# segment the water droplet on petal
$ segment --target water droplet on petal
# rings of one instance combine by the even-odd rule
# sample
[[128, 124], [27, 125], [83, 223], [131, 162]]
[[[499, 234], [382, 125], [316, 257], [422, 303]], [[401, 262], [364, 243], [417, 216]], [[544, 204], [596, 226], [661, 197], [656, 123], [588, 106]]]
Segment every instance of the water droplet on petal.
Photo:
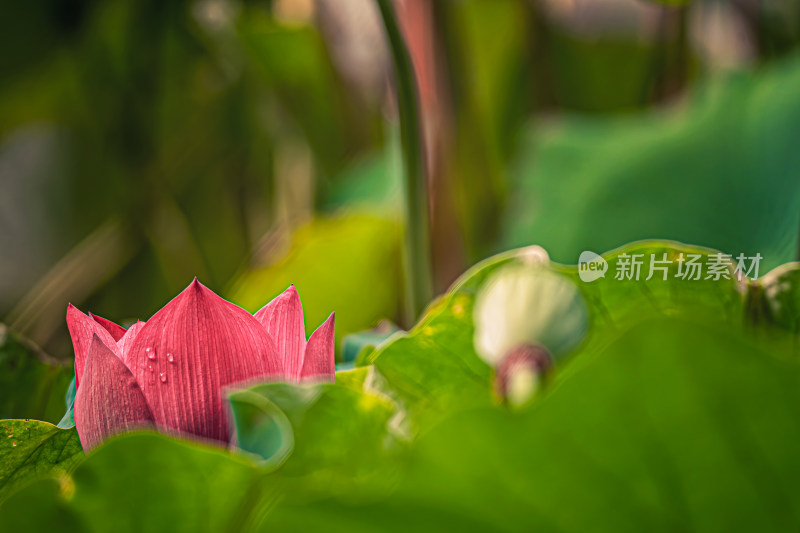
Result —
[[153, 373], [154, 369], [152, 365], [148, 365], [148, 369], [151, 373], [152, 371]]
[[166, 383], [167, 379], [167, 377], [165, 373], [163, 372], [161, 373], [160, 374], [160, 380], [162, 383]]
[[172, 353], [168, 353], [167, 356], [167, 358], [168, 362], [173, 363], [174, 363], [174, 356]]
[[156, 358], [156, 354], [154, 350], [150, 347], [147, 347], [145, 351], [148, 358], [152, 360], [153, 360]]

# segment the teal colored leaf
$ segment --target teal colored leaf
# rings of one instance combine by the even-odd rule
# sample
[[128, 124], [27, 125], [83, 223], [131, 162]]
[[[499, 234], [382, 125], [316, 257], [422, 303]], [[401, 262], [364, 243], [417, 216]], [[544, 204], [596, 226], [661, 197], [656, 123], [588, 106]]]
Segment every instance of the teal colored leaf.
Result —
[[274, 403], [262, 395], [250, 390], [244, 390], [231, 394], [228, 400], [231, 407], [231, 412], [236, 436], [234, 440], [236, 446], [243, 451], [253, 454], [257, 459], [262, 460], [265, 467], [276, 467], [283, 463], [293, 450], [294, 444], [294, 435], [290, 421], [284, 412]]
[[344, 337], [341, 342], [341, 358], [343, 362], [355, 362], [359, 360], [364, 360], [375, 348], [395, 334], [401, 331], [396, 325], [388, 321], [383, 321], [374, 328], [350, 334]]
[[66, 411], [59, 423], [57, 424], [59, 428], [66, 429], [75, 426], [74, 415], [74, 404], [77, 388], [75, 378], [73, 378], [68, 387], [65, 397]]
[[762, 272], [796, 259], [800, 205], [800, 154], [794, 141], [800, 122], [800, 101], [795, 97], [800, 80], [800, 60], [794, 57], [759, 71], [758, 76], [743, 73], [707, 83], [689, 95], [686, 105], [668, 111], [613, 118], [571, 116], [552, 129], [532, 131], [520, 148], [505, 226], [505, 245], [512, 247], [535, 243], [545, 247], [556, 262], [575, 263], [583, 250], [601, 252], [643, 238], [672, 239], [716, 248], [730, 254], [763, 255]]
[[32, 420], [0, 420], [0, 501], [12, 493], [25, 485], [42, 478], [58, 478], [69, 474], [85, 457], [75, 428], [61, 429], [49, 423]]

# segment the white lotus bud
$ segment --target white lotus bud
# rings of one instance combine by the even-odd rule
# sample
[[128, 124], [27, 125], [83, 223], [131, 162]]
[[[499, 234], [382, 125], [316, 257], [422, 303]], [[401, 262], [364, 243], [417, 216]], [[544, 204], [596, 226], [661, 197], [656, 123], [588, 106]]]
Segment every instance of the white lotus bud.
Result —
[[545, 249], [538, 245], [530, 245], [516, 250], [516, 256], [525, 264], [529, 266], [544, 265], [548, 264], [550, 260], [549, 255]]
[[503, 400], [511, 407], [522, 407], [532, 398], [541, 385], [543, 375], [551, 365], [550, 355], [544, 347], [537, 345], [521, 345], [510, 351], [503, 359], [496, 369], [494, 386], [497, 397]]
[[474, 341], [477, 353], [489, 364], [495, 367], [513, 350], [523, 345], [542, 345], [556, 360], [581, 343], [588, 326], [588, 311], [578, 288], [567, 278], [540, 266], [514, 264], [502, 268], [493, 274], [477, 296], [474, 312], [475, 332]]

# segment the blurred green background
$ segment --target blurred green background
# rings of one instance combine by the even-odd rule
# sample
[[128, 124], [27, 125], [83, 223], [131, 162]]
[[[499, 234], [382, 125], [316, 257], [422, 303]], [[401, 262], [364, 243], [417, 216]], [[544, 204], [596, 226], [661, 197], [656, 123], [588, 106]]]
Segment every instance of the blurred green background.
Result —
[[[295, 282], [305, 305], [308, 332], [335, 310], [338, 337], [374, 326], [384, 317], [403, 325], [402, 190], [392, 66], [377, 8], [371, 0], [138, 0], [43, 0], [5, 5], [0, 23], [0, 259], [0, 322], [53, 357], [70, 362], [72, 353], [64, 320], [67, 302], [116, 321], [146, 319], [197, 276], [215, 291], [253, 311]], [[664, 3], [627, 0], [407, 0], [395, 3], [418, 77], [428, 174], [434, 283], [437, 294], [470, 265], [497, 251], [530, 243], [542, 244], [556, 261], [574, 264], [583, 249], [601, 252], [639, 238], [669, 238], [735, 253], [763, 254], [762, 271], [797, 258], [800, 203], [800, 3], [796, 0], [705, 0]]]

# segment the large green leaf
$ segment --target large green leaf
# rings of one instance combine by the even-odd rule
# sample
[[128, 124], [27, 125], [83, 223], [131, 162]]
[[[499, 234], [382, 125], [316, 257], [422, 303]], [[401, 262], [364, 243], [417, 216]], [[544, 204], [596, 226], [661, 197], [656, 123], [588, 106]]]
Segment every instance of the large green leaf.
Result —
[[0, 509], [1, 523], [20, 523], [42, 508], [45, 515], [33, 517], [40, 530], [69, 530], [68, 525], [61, 522], [65, 514], [83, 525], [82, 531], [179, 531], [194, 532], [241, 531], [267, 509], [274, 499], [270, 483], [260, 483], [262, 473], [249, 462], [216, 448], [180, 441], [156, 434], [142, 433], [122, 436], [109, 441], [92, 453], [75, 472], [66, 491], [55, 491], [41, 483], [32, 485], [11, 499]]
[[388, 481], [392, 471], [391, 457], [399, 448], [398, 436], [390, 423], [397, 410], [393, 402], [372, 387], [373, 379], [371, 367], [337, 373], [336, 384], [294, 385], [282, 383], [265, 384], [232, 393], [229, 397], [239, 447], [264, 459], [270, 467], [280, 466], [279, 473], [284, 482], [292, 486], [302, 486], [307, 492], [324, 490], [326, 494], [349, 494], [366, 484], [372, 487]]
[[462, 277], [453, 290], [431, 305], [423, 319], [407, 333], [399, 332], [380, 348], [367, 354], [360, 364], [372, 364], [390, 385], [390, 393], [408, 414], [412, 430], [418, 430], [453, 410], [488, 404], [491, 399], [488, 386], [490, 375], [489, 367], [477, 357], [473, 345], [472, 310], [475, 298], [475, 289], [496, 267], [511, 259], [505, 257], [470, 271]]
[[517, 246], [534, 243], [544, 246], [558, 262], [575, 263], [583, 250], [599, 252], [641, 238], [666, 238], [708, 246], [736, 255], [762, 253], [764, 271], [796, 258], [800, 205], [800, 155], [794, 141], [800, 120], [800, 102], [795, 95], [800, 80], [800, 62], [796, 57], [761, 71], [758, 76], [742, 74], [705, 86], [691, 95], [687, 106], [659, 114], [645, 114], [620, 118], [571, 117], [550, 130], [530, 134], [521, 148], [506, 224], [506, 245]]
[[422, 437], [409, 467], [409, 476], [391, 498], [377, 504], [357, 508], [331, 500], [312, 506], [281, 507], [271, 518], [276, 529], [303, 529], [327, 523], [329, 530], [368, 531], [375, 528], [400, 532], [422, 522], [432, 530], [685, 531], [794, 531], [800, 526], [800, 456], [795, 445], [800, 436], [800, 367], [777, 358], [737, 332], [735, 326], [710, 325], [671, 318], [659, 318], [634, 325], [585, 366], [524, 413], [511, 413], [496, 407], [463, 412]]
[[50, 477], [61, 477], [69, 473], [85, 457], [75, 428], [62, 429], [48, 423], [34, 420], [1, 420], [0, 425], [0, 501], [16, 490], [38, 479]]
[[[367, 355], [363, 363], [373, 364], [390, 385], [391, 393], [407, 409], [414, 429], [422, 429], [453, 411], [491, 404], [490, 369], [477, 355], [473, 345], [473, 308], [477, 292], [492, 273], [507, 263], [529, 261], [530, 250], [522, 249], [501, 254], [478, 264], [462, 276], [445, 296], [431, 306], [424, 318], [406, 335], [402, 333]], [[634, 323], [650, 316], [677, 315], [740, 324], [744, 315], [742, 290], [732, 274], [729, 279], [684, 280], [676, 277], [680, 254], [699, 256], [705, 265], [718, 252], [675, 242], [643, 241], [603, 254], [609, 265], [606, 276], [590, 283], [580, 281], [577, 267], [548, 262], [547, 267], [574, 280], [584, 296], [590, 311], [590, 329], [587, 340], [574, 356], [593, 353]], [[622, 254], [630, 256], [641, 254], [644, 263], [639, 280], [614, 279]], [[670, 263], [665, 280], [659, 270], [647, 281], [651, 256], [661, 261], [665, 253]]]
[[[608, 263], [607, 275], [591, 282], [581, 282], [577, 266], [550, 264], [553, 269], [573, 279], [587, 300], [592, 316], [590, 346], [584, 346], [584, 352], [593, 345], [615, 337], [633, 323], [654, 315], [693, 317], [740, 325], [743, 319], [746, 284], [740, 284], [734, 272], [736, 262], [722, 256], [716, 250], [667, 241], [641, 241], [604, 253], [603, 257]], [[628, 263], [635, 258], [643, 262], [638, 278], [628, 279], [621, 275], [623, 256]], [[699, 279], [681, 279], [679, 273], [689, 270], [678, 262], [683, 259], [683, 264], [694, 257], [701, 266]], [[720, 258], [727, 267], [725, 277], [707, 279], [709, 264]], [[658, 271], [659, 261], [666, 261], [666, 272]]]
[[[512, 413], [492, 402], [490, 368], [474, 353], [472, 311], [476, 295], [496, 270], [511, 263], [541, 261], [541, 253], [531, 248], [507, 252], [473, 267], [429, 311], [409, 333], [398, 333], [359, 362], [375, 364], [338, 374], [335, 384], [302, 386], [272, 383], [233, 393], [231, 398], [239, 447], [271, 459], [269, 472], [224, 451], [148, 433], [116, 437], [99, 448], [70, 477], [57, 474], [60, 484], [39, 481], [17, 491], [0, 510], [0, 525], [10, 527], [38, 509], [34, 522], [36, 529], [63, 529], [62, 520], [91, 531], [148, 529], [176, 531], [259, 530], [406, 530], [421, 523], [438, 530], [659, 530], [694, 529], [795, 530], [800, 524], [800, 497], [797, 411], [800, 371], [787, 346], [744, 334], [757, 330], [742, 327], [756, 296], [779, 297], [783, 310], [797, 309], [791, 266], [767, 275], [762, 285], [726, 280], [680, 281], [672, 265], [667, 280], [614, 280], [621, 254], [668, 255], [697, 254], [707, 261], [715, 251], [671, 242], [638, 242], [604, 255], [610, 266], [606, 277], [589, 283], [579, 281], [577, 266], [537, 263], [575, 281], [586, 299], [592, 319], [586, 340], [557, 370], [530, 408]], [[779, 315], [760, 315], [784, 328]]]

